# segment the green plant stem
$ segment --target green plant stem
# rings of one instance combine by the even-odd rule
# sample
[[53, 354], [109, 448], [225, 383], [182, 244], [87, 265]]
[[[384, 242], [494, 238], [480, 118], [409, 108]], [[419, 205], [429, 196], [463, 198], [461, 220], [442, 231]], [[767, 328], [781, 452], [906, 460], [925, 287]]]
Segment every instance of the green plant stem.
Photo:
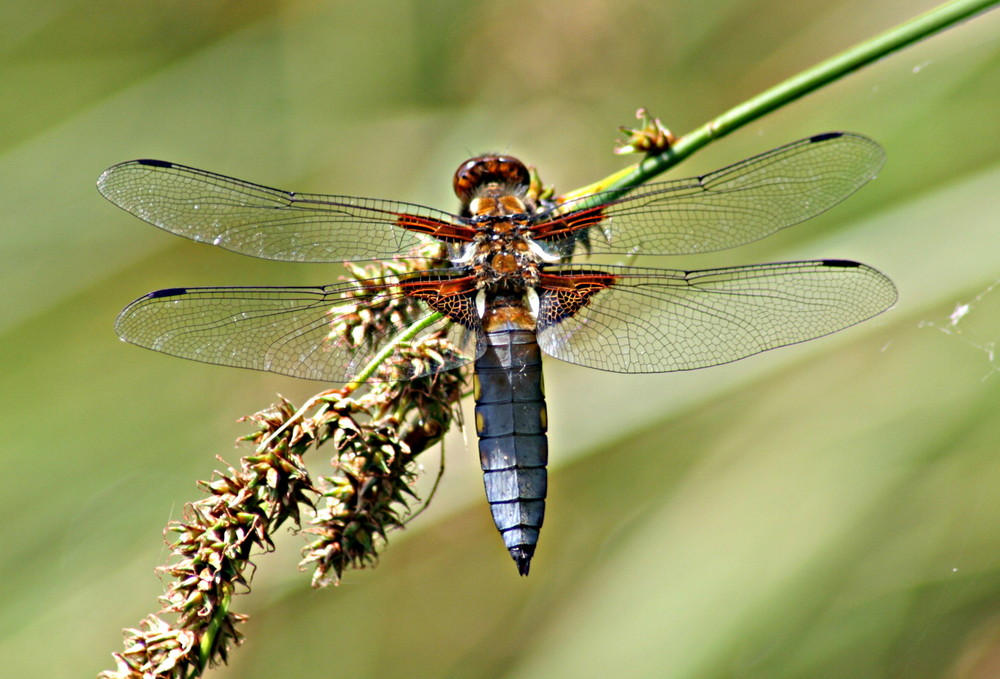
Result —
[[669, 149], [622, 170], [582, 190], [574, 191], [572, 195], [580, 195], [597, 190], [610, 190], [630, 188], [641, 184], [672, 167], [707, 145], [766, 114], [858, 69], [919, 40], [1000, 4], [999, 0], [953, 0], [857, 45], [798, 74], [729, 110], [702, 126], [684, 135]]
[[410, 341], [419, 334], [419, 332], [440, 320], [443, 316], [436, 312], [410, 325], [405, 332], [399, 334], [376, 355], [345, 389], [353, 389], [368, 381], [384, 360], [391, 356], [399, 344]]

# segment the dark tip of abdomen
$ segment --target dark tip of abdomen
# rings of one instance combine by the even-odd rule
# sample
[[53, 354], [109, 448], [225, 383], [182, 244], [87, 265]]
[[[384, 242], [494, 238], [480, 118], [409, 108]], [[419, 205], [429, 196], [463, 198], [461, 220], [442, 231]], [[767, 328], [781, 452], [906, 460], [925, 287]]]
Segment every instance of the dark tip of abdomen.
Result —
[[521, 576], [527, 576], [530, 568], [530, 564], [534, 551], [534, 547], [523, 545], [510, 548], [509, 552], [515, 563]]

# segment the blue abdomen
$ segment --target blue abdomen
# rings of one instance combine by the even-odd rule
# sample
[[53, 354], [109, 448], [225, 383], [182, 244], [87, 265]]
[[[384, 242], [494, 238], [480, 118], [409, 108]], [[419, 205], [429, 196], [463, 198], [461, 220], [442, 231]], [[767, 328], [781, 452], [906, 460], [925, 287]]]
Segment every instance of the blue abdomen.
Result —
[[533, 330], [503, 329], [485, 333], [486, 351], [475, 363], [475, 408], [480, 457], [487, 497], [495, 523], [522, 576], [527, 574], [543, 520], [547, 483], [547, 439], [545, 434], [547, 427], [542, 378], [541, 354]]

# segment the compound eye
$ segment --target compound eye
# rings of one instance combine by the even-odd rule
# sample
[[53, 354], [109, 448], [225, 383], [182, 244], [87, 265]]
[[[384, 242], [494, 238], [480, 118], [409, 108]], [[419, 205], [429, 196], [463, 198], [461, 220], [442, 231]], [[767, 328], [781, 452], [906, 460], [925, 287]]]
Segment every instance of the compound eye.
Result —
[[468, 204], [475, 196], [477, 190], [481, 187], [491, 183], [502, 184], [512, 191], [527, 187], [530, 182], [530, 175], [524, 164], [517, 159], [510, 156], [492, 155], [483, 155], [468, 160], [461, 164], [455, 173], [453, 180], [454, 191], [463, 204]]

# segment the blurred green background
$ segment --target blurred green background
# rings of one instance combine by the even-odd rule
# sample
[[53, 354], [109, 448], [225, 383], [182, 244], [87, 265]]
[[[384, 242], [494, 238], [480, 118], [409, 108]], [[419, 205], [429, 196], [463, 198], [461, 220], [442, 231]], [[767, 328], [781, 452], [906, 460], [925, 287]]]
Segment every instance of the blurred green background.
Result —
[[[386, 547], [377, 569], [348, 573], [339, 587], [316, 592], [295, 568], [303, 538], [282, 532], [276, 553], [259, 557], [251, 594], [234, 600], [248, 639], [216, 677], [1000, 677], [1000, 365], [1000, 223], [1000, 13], [993, 12], [909, 48], [739, 131], [693, 157], [670, 176], [699, 173], [811, 134], [843, 128], [873, 137], [887, 149], [882, 176], [833, 212], [762, 242], [694, 262], [708, 266], [797, 258], [854, 258], [876, 266], [898, 283], [901, 301], [893, 311], [832, 337], [701, 372], [629, 377], [547, 362], [552, 465], [547, 519], [530, 578], [519, 578], [490, 520], [475, 456], [458, 433], [447, 439], [446, 475], [430, 508]], [[337, 268], [256, 261], [169, 236], [112, 207], [97, 194], [93, 182], [107, 165], [138, 157], [164, 158], [289, 189], [386, 197], [451, 208], [450, 172], [470, 154], [499, 149], [536, 165], [562, 191], [593, 181], [625, 164], [610, 152], [617, 128], [645, 105], [679, 135], [800, 70], [934, 6], [925, 0], [649, 2], [418, 2], [14, 0], [0, 6], [0, 189], [4, 453], [0, 571], [0, 655], [6, 677], [81, 677], [110, 667], [125, 628], [155, 609], [163, 585], [152, 571], [167, 558], [161, 528], [199, 495], [194, 481], [246, 453], [231, 444], [248, 426], [234, 421], [284, 394], [299, 403], [323, 385], [177, 360], [119, 343], [111, 325], [122, 305], [149, 290], [175, 285], [331, 283]], [[439, 464], [433, 451], [423, 457], [428, 482]], [[689, 262], [644, 258], [639, 265], [687, 266]]]

